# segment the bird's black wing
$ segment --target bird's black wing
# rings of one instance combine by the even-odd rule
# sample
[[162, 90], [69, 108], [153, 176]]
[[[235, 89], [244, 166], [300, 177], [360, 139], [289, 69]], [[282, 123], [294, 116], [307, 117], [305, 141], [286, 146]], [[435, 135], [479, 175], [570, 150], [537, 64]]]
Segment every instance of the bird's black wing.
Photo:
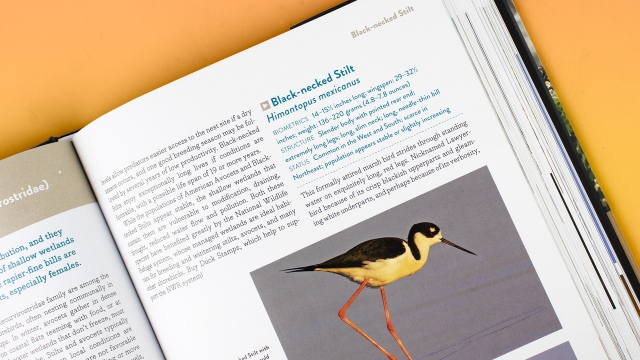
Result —
[[404, 245], [405, 241], [399, 238], [389, 237], [381, 238], [368, 240], [354, 247], [343, 254], [337, 256], [322, 263], [315, 265], [314, 268], [334, 268], [357, 267], [361, 267], [364, 261], [374, 262], [380, 259], [388, 259], [397, 257], [405, 253], [406, 249]]

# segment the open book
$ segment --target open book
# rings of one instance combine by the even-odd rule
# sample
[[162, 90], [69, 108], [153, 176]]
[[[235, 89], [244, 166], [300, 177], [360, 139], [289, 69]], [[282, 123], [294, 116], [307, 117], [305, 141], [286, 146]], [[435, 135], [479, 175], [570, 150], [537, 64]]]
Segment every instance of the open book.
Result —
[[623, 359], [640, 358], [637, 276], [592, 179], [550, 90], [511, 5], [499, 0], [390, 1], [370, 0], [350, 3], [275, 38], [158, 89], [104, 115], [68, 140], [43, 146], [0, 161], [0, 359], [375, 359], [379, 358], [448, 359]]

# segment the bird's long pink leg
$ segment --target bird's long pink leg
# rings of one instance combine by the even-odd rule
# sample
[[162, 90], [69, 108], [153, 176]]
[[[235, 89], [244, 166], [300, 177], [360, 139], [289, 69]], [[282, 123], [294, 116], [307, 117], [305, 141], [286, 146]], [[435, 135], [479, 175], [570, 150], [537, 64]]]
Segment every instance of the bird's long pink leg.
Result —
[[386, 293], [385, 295], [384, 287], [380, 287], [382, 297], [385, 314], [387, 323], [387, 327], [389, 331], [392, 335], [402, 350], [409, 360], [413, 360], [397, 335], [391, 321], [386, 299]]
[[346, 312], [349, 307], [360, 293], [369, 281], [369, 279], [365, 279], [363, 282], [353, 295], [342, 308], [338, 313], [341, 320], [342, 320], [364, 337], [383, 353], [391, 360], [395, 360], [397, 359], [384, 349], [371, 338], [360, 329], [346, 317]]

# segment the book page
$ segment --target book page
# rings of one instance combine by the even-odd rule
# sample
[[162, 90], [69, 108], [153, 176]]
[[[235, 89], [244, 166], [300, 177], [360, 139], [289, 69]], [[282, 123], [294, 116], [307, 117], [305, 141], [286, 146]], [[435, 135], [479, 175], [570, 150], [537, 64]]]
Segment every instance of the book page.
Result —
[[[370, 1], [353, 3], [310, 23], [154, 91], [107, 114], [77, 134], [73, 141], [167, 358], [310, 359], [382, 358], [381, 348], [399, 358], [405, 350], [415, 358], [482, 359], [518, 359], [547, 354], [581, 358], [605, 355], [591, 322], [456, 31], [441, 2]], [[435, 230], [465, 251], [436, 242], [431, 250], [410, 247], [414, 226]], [[347, 317], [378, 344], [378, 348], [342, 319], [348, 307]], [[383, 268], [406, 255], [407, 268]], [[391, 320], [403, 346], [387, 331]], [[342, 269], [367, 267], [366, 276]], [[371, 285], [358, 292], [359, 284]]]
[[0, 164], [0, 359], [159, 359], [163, 356], [82, 169], [72, 144], [67, 141], [40, 147], [4, 160]]

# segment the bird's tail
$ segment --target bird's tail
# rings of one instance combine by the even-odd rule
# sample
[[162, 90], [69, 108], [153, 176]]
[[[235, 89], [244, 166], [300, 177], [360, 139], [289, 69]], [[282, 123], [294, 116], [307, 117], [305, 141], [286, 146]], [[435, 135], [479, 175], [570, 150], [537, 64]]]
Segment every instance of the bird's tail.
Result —
[[316, 265], [312, 265], [308, 266], [293, 268], [281, 270], [287, 273], [300, 272], [310, 271], [314, 271], [316, 269]]

